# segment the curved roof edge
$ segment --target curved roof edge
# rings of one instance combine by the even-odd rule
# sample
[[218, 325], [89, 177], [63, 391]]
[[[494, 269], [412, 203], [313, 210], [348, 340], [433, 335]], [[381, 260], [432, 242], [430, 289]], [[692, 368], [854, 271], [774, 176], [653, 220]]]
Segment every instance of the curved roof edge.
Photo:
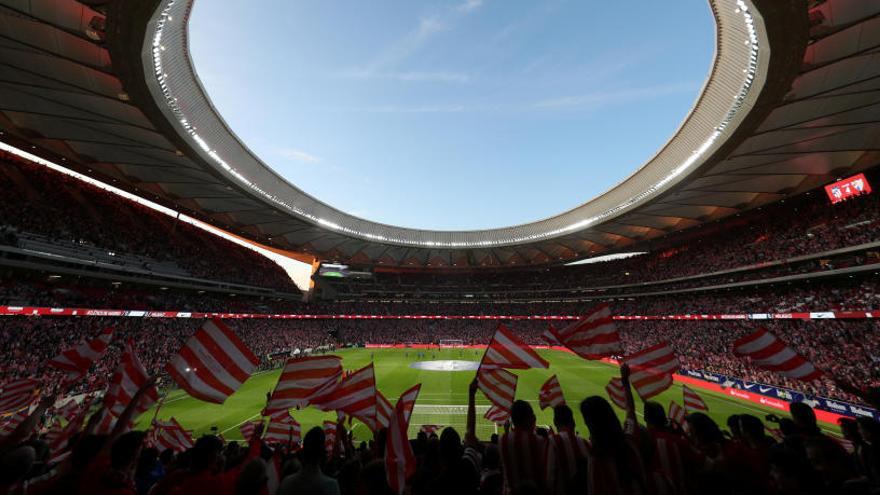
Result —
[[526, 244], [557, 238], [599, 225], [634, 209], [673, 187], [706, 162], [723, 146], [750, 113], [765, 83], [769, 62], [769, 44], [763, 18], [749, 0], [709, 0], [716, 22], [716, 53], [710, 73], [694, 107], [670, 140], [645, 164], [618, 185], [578, 207], [547, 219], [510, 227], [471, 231], [434, 231], [396, 227], [354, 217], [315, 199], [283, 179], [251, 152], [225, 123], [204, 92], [193, 67], [188, 48], [187, 26], [193, 0], [161, 0], [153, 13], [145, 34], [141, 54], [147, 86], [159, 109], [180, 137], [207, 163], [219, 173], [265, 204], [327, 230], [350, 237], [385, 244], [434, 249], [485, 248]]

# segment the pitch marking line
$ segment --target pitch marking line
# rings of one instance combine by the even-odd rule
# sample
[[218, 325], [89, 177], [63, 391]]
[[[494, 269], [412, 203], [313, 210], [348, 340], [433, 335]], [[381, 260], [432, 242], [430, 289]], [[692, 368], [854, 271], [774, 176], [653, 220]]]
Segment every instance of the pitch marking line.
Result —
[[257, 413], [244, 420], [237, 424], [221, 431], [220, 433], [222, 434], [232, 430], [242, 425], [247, 422], [252, 420], [260, 416], [260, 415], [261, 414]]

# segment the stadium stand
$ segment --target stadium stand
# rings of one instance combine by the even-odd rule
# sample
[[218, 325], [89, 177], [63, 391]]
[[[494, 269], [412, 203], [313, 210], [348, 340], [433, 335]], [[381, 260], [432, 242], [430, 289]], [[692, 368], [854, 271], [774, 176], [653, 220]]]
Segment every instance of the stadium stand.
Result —
[[880, 196], [871, 194], [829, 209], [826, 197], [806, 193], [800, 197], [653, 241], [644, 246], [650, 253], [625, 259], [584, 265], [534, 269], [508, 270], [458, 271], [450, 269], [424, 272], [377, 268], [372, 279], [352, 278], [316, 278], [317, 284], [331, 287], [335, 298], [343, 299], [391, 297], [404, 294], [411, 298], [461, 299], [465, 293], [472, 297], [508, 297], [545, 295], [549, 297], [565, 297], [578, 292], [601, 290], [623, 294], [716, 285], [726, 283], [759, 280], [793, 274], [817, 273], [840, 268], [880, 264], [880, 219]]
[[[877, 484], [874, 448], [878, 426], [871, 418], [843, 422], [847, 451], [838, 442], [820, 431], [809, 405], [792, 406], [792, 419], [766, 427], [761, 417], [736, 414], [728, 421], [729, 437], [706, 415], [695, 411], [687, 415], [685, 433], [667, 420], [660, 404], [647, 403], [641, 423], [631, 405], [622, 425], [603, 397], [587, 397], [579, 407], [591, 434], [589, 447], [568, 449], [557, 442], [583, 439], [559, 437], [573, 433], [568, 405], [556, 410], [554, 431], [536, 427], [531, 405], [520, 400], [514, 404], [511, 417], [512, 429], [498, 438], [478, 438], [474, 431], [457, 432], [449, 426], [438, 436], [419, 435], [412, 443], [419, 468], [411, 480], [413, 493], [448, 493], [451, 488], [469, 493], [502, 493], [502, 487], [516, 482], [510, 471], [516, 462], [535, 493], [572, 493], [571, 489], [549, 486], [575, 482], [615, 486], [604, 470], [623, 470], [629, 474], [618, 482], [635, 488], [614, 493], [660, 493], [684, 484], [688, 493], [867, 493]], [[48, 437], [41, 435], [19, 445], [20, 432], [0, 438], [4, 475], [0, 488], [12, 493], [126, 493], [166, 493], [176, 493], [195, 482], [225, 489], [254, 481], [255, 491], [233, 493], [259, 493], [270, 476], [276, 480], [298, 472], [308, 476], [313, 456], [330, 456], [319, 466], [341, 493], [386, 493], [381, 444], [354, 446], [341, 420], [336, 428], [340, 432], [332, 452], [325, 452], [321, 428], [306, 435], [302, 450], [276, 445], [274, 450], [266, 450], [258, 437], [245, 449], [235, 442], [225, 445], [216, 436], [203, 436], [186, 452], [159, 451], [155, 446], [139, 449], [143, 433], [112, 430], [109, 437], [86, 433], [67, 441], [75, 445], [72, 459], [60, 465], [49, 460]], [[165, 320], [151, 321], [30, 319], [13, 325], [3, 323], [1, 338], [4, 362], [19, 363], [6, 374], [52, 379], [42, 364], [62, 346], [96, 334], [103, 325], [113, 325], [134, 343], [150, 371], [159, 371], [166, 357], [195, 330], [196, 322]], [[822, 367], [849, 379], [878, 383], [878, 348], [839, 347], [839, 342], [864, 343], [878, 330], [875, 322], [823, 322], [772, 322], [771, 331], [783, 336]], [[634, 322], [621, 328], [627, 347], [641, 348], [643, 341], [667, 340], [672, 342], [687, 367], [691, 362], [725, 372], [778, 381], [779, 377], [731, 363], [724, 343], [745, 331], [726, 322]], [[328, 343], [326, 325], [311, 321], [291, 322], [248, 321], [236, 323], [236, 329], [264, 359], [276, 351]], [[417, 326], [407, 322], [407, 336], [433, 342], [444, 336], [485, 343], [492, 331], [491, 323], [441, 321]], [[345, 322], [344, 340], [392, 340], [401, 333], [400, 322]], [[99, 368], [89, 375], [86, 392], [102, 389], [111, 370]], [[530, 342], [537, 342], [541, 327], [533, 322], [518, 329]], [[508, 442], [516, 442], [521, 455], [516, 460], [506, 451]], [[43, 415], [52, 401], [43, 401], [31, 414]], [[565, 456], [574, 456], [567, 472], [562, 467]], [[673, 466], [668, 465], [670, 443], [674, 446]], [[683, 478], [677, 467], [689, 466]], [[527, 433], [543, 440], [520, 438]], [[809, 481], [822, 489], [810, 491]], [[113, 346], [108, 357], [121, 351]], [[551, 439], [551, 446], [535, 446]], [[855, 362], [848, 356], [866, 356]], [[840, 396], [833, 388], [823, 391]], [[607, 493], [596, 488], [587, 493]], [[373, 482], [381, 487], [371, 492]], [[124, 446], [133, 441], [138, 448]]]
[[167, 278], [198, 278], [291, 292], [298, 291], [290, 279], [277, 264], [249, 250], [131, 202], [121, 201], [115, 195], [43, 167], [27, 163], [10, 155], [0, 156], [0, 193], [4, 199], [0, 209], [1, 246], [8, 253], [31, 254], [91, 267], [113, 268], [130, 273], [163, 275]]
[[[53, 375], [43, 364], [63, 349], [91, 337], [104, 327], [114, 327], [121, 336], [105, 363], [115, 363], [114, 357], [120, 345], [130, 338], [150, 371], [160, 372], [166, 361], [201, 324], [201, 320], [108, 318], [83, 320], [51, 318], [0, 319], [0, 360], [8, 364], [0, 374], [0, 381], [4, 382], [24, 377], [47, 379]], [[279, 359], [297, 349], [310, 349], [322, 346], [360, 346], [371, 343], [394, 344], [437, 344], [442, 340], [460, 340], [469, 345], [486, 345], [499, 322], [487, 320], [237, 320], [230, 323], [260, 358], [262, 368], [280, 365]], [[805, 391], [813, 395], [843, 400], [857, 400], [828, 380], [800, 384], [750, 366], [730, 354], [731, 342], [754, 327], [754, 323], [731, 321], [620, 321], [619, 326], [628, 352], [633, 352], [648, 343], [671, 342], [685, 368], [703, 370], [756, 382]], [[877, 338], [878, 324], [872, 320], [817, 320], [813, 321], [769, 321], [762, 324], [810, 357], [817, 365], [850, 382], [863, 384], [867, 388], [880, 386], [880, 342]], [[547, 345], [540, 335], [548, 327], [546, 321], [518, 321], [506, 323], [517, 329], [528, 344]], [[94, 392], [103, 389], [112, 370], [102, 369], [91, 375], [84, 391]]]
[[[234, 139], [215, 141], [221, 126], [205, 134], [229, 160], [246, 172], [231, 179], [182, 133], [176, 98], [150, 96], [152, 82], [167, 90], [180, 79], [138, 64], [178, 43], [168, 8], [188, 10], [192, 2], [120, 2], [59, 0], [55, 2], [3, 2], [1, 62], [9, 77], [0, 78], [0, 135], [10, 143], [127, 189], [230, 227], [257, 240], [278, 239], [321, 262], [343, 261], [363, 277], [312, 277], [316, 287], [305, 298], [280, 266], [249, 249], [12, 154], [0, 153], [0, 309], [0, 355], [0, 495], [172, 495], [409, 494], [560, 495], [877, 495], [880, 485], [880, 195], [859, 193], [831, 207], [820, 186], [863, 171], [870, 183], [880, 182], [876, 148], [879, 6], [851, 0], [710, 2], [741, 23], [718, 31], [719, 39], [760, 24], [761, 52], [744, 52], [748, 68], [731, 70], [718, 58], [713, 71], [756, 85], [751, 95], [704, 94], [698, 99], [731, 116], [742, 109], [742, 121], [705, 122], [726, 140], [694, 166], [694, 175], [592, 227], [537, 242], [505, 243], [497, 232], [448, 254], [427, 241], [447, 234], [357, 222], [370, 237], [343, 230], [352, 218], [321, 204], [324, 222], [280, 208], [275, 197], [257, 196], [240, 177], [254, 173], [287, 188], [250, 153], [235, 154]], [[491, 437], [476, 428], [478, 378], [445, 394], [465, 398], [466, 426], [425, 425], [417, 436], [407, 439], [407, 402], [374, 414], [374, 428], [339, 406], [326, 412], [339, 419], [296, 434], [283, 423], [279, 442], [241, 415], [242, 442], [227, 441], [217, 431], [193, 439], [186, 426], [157, 415], [166, 398], [189, 402], [187, 380], [211, 389], [248, 380], [247, 364], [265, 371], [312, 362], [303, 355], [333, 360], [332, 351], [372, 353], [378, 347], [437, 350], [444, 341], [477, 357], [491, 341], [498, 360], [543, 359], [529, 348], [548, 345], [549, 321], [560, 326], [605, 302], [618, 319], [580, 345], [620, 344], [598, 365], [618, 373], [608, 396], [624, 413], [623, 422], [604, 396], [568, 396], [569, 405], [553, 408], [553, 425], [539, 425], [532, 404], [520, 399], [499, 411]], [[699, 393], [682, 415], [649, 400], [637, 411], [632, 394], [645, 377], [674, 380], [655, 370], [674, 361], [677, 382], [714, 386], [731, 409], [725, 423], [700, 409]], [[335, 382], [308, 399], [378, 401], [376, 385], [352, 392]], [[594, 247], [645, 253], [621, 260], [568, 266]], [[744, 360], [732, 347], [760, 327], [775, 337]], [[767, 386], [779, 415], [730, 397]], [[630, 357], [656, 344], [667, 361], [630, 370]], [[167, 28], [162, 47], [138, 42], [148, 18]], [[821, 371], [815, 380], [802, 381], [776, 360]], [[253, 417], [282, 417], [260, 391]], [[523, 342], [493, 342], [500, 321]], [[386, 228], [424, 244], [386, 243]], [[556, 342], [555, 353], [574, 360], [572, 344]], [[353, 429], [374, 430], [357, 446]], [[192, 313], [230, 313], [213, 322]], [[340, 377], [359, 376], [340, 361]], [[577, 380], [589, 368], [576, 360]], [[182, 107], [211, 107], [194, 99]], [[133, 430], [137, 415], [146, 432]], [[170, 373], [166, 364], [187, 361]], [[47, 316], [27, 312], [38, 306]]]

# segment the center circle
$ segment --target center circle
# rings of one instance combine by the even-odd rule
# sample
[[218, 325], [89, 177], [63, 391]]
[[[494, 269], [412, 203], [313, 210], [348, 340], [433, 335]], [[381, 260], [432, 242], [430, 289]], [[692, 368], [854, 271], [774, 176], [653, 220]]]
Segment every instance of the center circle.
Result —
[[414, 369], [430, 371], [444, 371], [448, 372], [465, 371], [473, 371], [479, 369], [479, 362], [475, 361], [457, 360], [434, 360], [430, 361], [421, 361], [412, 363], [408, 366]]

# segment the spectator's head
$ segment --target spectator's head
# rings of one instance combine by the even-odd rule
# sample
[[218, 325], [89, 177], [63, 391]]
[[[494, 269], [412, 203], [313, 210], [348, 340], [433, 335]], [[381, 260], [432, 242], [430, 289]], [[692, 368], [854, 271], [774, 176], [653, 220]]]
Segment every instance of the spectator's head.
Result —
[[4, 488], [14, 484], [23, 479], [30, 471], [36, 460], [36, 452], [34, 448], [30, 446], [19, 446], [0, 457], [0, 488]]
[[857, 442], [861, 441], [861, 435], [860, 435], [858, 422], [854, 419], [841, 417], [838, 421], [843, 437], [852, 442]]
[[709, 458], [715, 458], [720, 452], [724, 439], [723, 433], [718, 426], [710, 417], [705, 414], [697, 412], [688, 415], [686, 421], [689, 427], [688, 432], [689, 437], [696, 448]]
[[790, 405], [790, 413], [793, 421], [801, 433], [808, 436], [820, 434], [821, 432], [817, 424], [817, 419], [813, 408], [803, 402], [795, 402]]
[[750, 442], [756, 443], [765, 441], [765, 427], [762, 421], [758, 418], [750, 414], [743, 414], [738, 416], [739, 420], [740, 429], [743, 437]]
[[204, 435], [196, 441], [195, 445], [191, 450], [191, 466], [194, 471], [209, 470], [216, 470], [221, 468], [221, 464], [223, 444], [218, 437], [211, 435]]
[[245, 464], [235, 482], [234, 491], [235, 495], [259, 495], [264, 492], [268, 480], [265, 462], [259, 458], [255, 458]]
[[557, 431], [566, 430], [574, 430], [575, 424], [573, 413], [570, 407], [565, 404], [561, 404], [553, 408], [554, 418], [554, 425]]
[[536, 418], [532, 407], [528, 402], [521, 400], [516, 400], [512, 405], [510, 418], [513, 425], [516, 430], [530, 431], [534, 430], [536, 423]]
[[787, 418], [781, 418], [779, 421], [779, 429], [783, 436], [787, 438], [797, 435], [798, 431], [799, 431], [795, 423], [791, 419]]
[[462, 450], [461, 438], [457, 431], [451, 427], [447, 427], [442, 432], [439, 439], [439, 454], [442, 461], [448, 465], [451, 465], [461, 458]]
[[325, 437], [324, 430], [320, 427], [316, 426], [308, 431], [303, 441], [303, 463], [307, 465], [318, 465], [326, 459]]
[[580, 408], [584, 421], [590, 432], [590, 436], [594, 449], [598, 452], [608, 452], [615, 451], [624, 442], [624, 435], [622, 427], [614, 411], [608, 401], [599, 396], [589, 396], [581, 402]]
[[668, 420], [664, 409], [662, 405], [653, 401], [646, 401], [644, 404], [644, 419], [647, 426], [653, 428], [662, 429], [668, 427]]
[[136, 463], [139, 457], [145, 433], [140, 431], [131, 431], [122, 435], [115, 440], [111, 448], [111, 464], [114, 469], [122, 471], [131, 471], [136, 467]]

